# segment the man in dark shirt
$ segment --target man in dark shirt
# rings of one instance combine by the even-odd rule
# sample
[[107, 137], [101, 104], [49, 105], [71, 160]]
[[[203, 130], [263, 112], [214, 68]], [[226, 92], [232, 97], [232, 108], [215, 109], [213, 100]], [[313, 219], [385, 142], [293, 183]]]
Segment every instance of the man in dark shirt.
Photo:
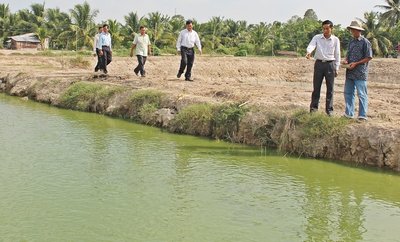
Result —
[[344, 90], [345, 104], [345, 117], [350, 118], [354, 118], [355, 102], [355, 90], [357, 90], [358, 100], [359, 98], [358, 120], [365, 121], [367, 120], [368, 104], [367, 82], [368, 74], [368, 63], [372, 58], [372, 51], [371, 44], [365, 37], [361, 36], [361, 32], [365, 31], [357, 21], [352, 21], [349, 27], [347, 27], [350, 31], [353, 37], [349, 44], [347, 55], [347, 57], [343, 63], [348, 65], [346, 72], [346, 78]]

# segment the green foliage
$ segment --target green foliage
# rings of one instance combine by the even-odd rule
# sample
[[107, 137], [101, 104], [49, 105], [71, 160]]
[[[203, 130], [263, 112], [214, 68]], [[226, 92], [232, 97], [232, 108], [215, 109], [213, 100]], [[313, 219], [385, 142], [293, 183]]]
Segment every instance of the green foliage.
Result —
[[347, 125], [351, 122], [351, 120], [344, 118], [330, 117], [325, 114], [321, 113], [310, 113], [305, 110], [301, 110], [303, 111], [296, 112], [293, 117], [296, 127], [300, 128], [304, 140], [307, 140], [311, 142], [315, 140], [320, 138], [329, 137], [339, 134], [344, 128]]
[[71, 109], [74, 109], [82, 111], [92, 111], [96, 112], [101, 111], [102, 107], [98, 106], [98, 104], [104, 103], [108, 102], [108, 99], [113, 96], [113, 95], [122, 91], [122, 87], [115, 87], [102, 85], [93, 83], [82, 82], [78, 82], [71, 85], [61, 97], [60, 106]]
[[176, 116], [173, 121], [172, 126], [175, 131], [188, 134], [206, 136], [211, 136], [212, 132], [212, 124], [214, 112], [213, 107], [209, 104], [203, 103], [205, 104], [196, 104], [188, 106], [180, 111]]
[[140, 118], [141, 121], [146, 124], [152, 124], [152, 125], [156, 124], [156, 119], [155, 112], [159, 109], [159, 105], [158, 105], [155, 103], [146, 103], [139, 109], [138, 114]]
[[245, 106], [237, 104], [226, 104], [215, 107], [215, 114], [213, 120], [215, 128], [214, 135], [218, 138], [226, 139], [230, 139], [234, 134], [238, 132], [240, 122], [242, 118], [248, 111], [248, 110]]
[[247, 51], [243, 49], [242, 49], [238, 51], [233, 55], [236, 56], [247, 56]]
[[233, 53], [231, 49], [221, 45], [216, 49], [216, 53], [221, 54], [228, 55], [232, 55]]
[[160, 56], [161, 54], [161, 50], [156, 46], [152, 46], [152, 51], [153, 49], [152, 54], [155, 56]]
[[151, 112], [156, 110], [160, 108], [164, 94], [162, 92], [151, 90], [141, 90], [134, 93], [133, 94], [130, 99], [130, 116], [133, 120], [142, 121], [146, 121], [146, 120]]

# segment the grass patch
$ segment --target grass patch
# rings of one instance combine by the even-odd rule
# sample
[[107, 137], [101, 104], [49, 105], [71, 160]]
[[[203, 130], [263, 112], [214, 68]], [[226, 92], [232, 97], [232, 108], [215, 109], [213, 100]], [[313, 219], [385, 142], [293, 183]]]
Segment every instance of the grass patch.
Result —
[[141, 90], [134, 93], [133, 94], [130, 99], [130, 108], [131, 106], [130, 114], [130, 118], [137, 121], [141, 121], [147, 123], [152, 123], [153, 118], [154, 116], [154, 112], [160, 108], [162, 100], [164, 95], [162, 92], [151, 90]]
[[212, 126], [214, 115], [214, 107], [210, 104], [202, 103], [204, 104], [194, 104], [186, 107], [179, 112], [174, 119], [171, 127], [174, 131], [194, 135], [211, 136], [212, 132]]
[[244, 106], [239, 104], [234, 103], [232, 104], [227, 104], [221, 105], [216, 107], [214, 112], [215, 114], [213, 119], [215, 127], [214, 135], [218, 138], [232, 140], [232, 138], [239, 130], [239, 126], [240, 122], [244, 115], [248, 112], [248, 108]]
[[82, 111], [87, 111], [100, 112], [104, 110], [109, 98], [115, 94], [123, 91], [122, 87], [114, 87], [91, 83], [81, 82], [77, 82], [70, 86], [62, 96], [61, 99], [60, 106], [71, 109], [74, 109]]
[[69, 60], [69, 65], [73, 68], [80, 68], [85, 69], [89, 67], [90, 65], [90, 63], [87, 59], [86, 61], [82, 56], [78, 56], [76, 57], [75, 57]]
[[302, 110], [297, 112], [293, 115], [293, 119], [297, 127], [300, 128], [302, 136], [305, 140], [309, 140], [311, 142], [316, 139], [334, 136], [340, 134], [344, 130], [345, 126], [351, 123], [352, 121], [346, 118], [330, 117], [325, 114], [321, 113], [310, 113], [305, 110]]

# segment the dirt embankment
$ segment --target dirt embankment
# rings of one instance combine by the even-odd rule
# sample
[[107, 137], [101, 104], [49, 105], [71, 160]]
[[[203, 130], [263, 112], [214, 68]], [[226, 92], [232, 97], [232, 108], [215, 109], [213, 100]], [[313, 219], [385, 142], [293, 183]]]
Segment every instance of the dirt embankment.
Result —
[[[348, 126], [342, 135], [305, 144], [291, 119], [268, 118], [268, 110], [279, 110], [282, 114], [289, 114], [299, 109], [308, 110], [312, 88], [313, 61], [309, 61], [304, 58], [252, 58], [196, 56], [193, 72], [194, 82], [187, 82], [176, 77], [180, 58], [176, 56], [160, 57], [150, 57], [146, 64], [147, 76], [143, 78], [134, 75], [133, 69], [137, 61], [133, 58], [115, 57], [109, 68], [109, 76], [105, 78], [93, 78], [92, 68], [82, 69], [70, 68], [67, 61], [68, 57], [48, 57], [17, 55], [13, 52], [3, 51], [0, 54], [0, 75], [3, 81], [2, 88], [11, 95], [28, 96], [36, 100], [57, 105], [61, 94], [73, 83], [80, 81], [123, 87], [128, 90], [155, 89], [168, 94], [171, 103], [165, 105], [178, 111], [189, 104], [202, 102], [213, 103], [225, 103], [229, 102], [244, 103], [250, 107], [257, 107], [258, 113], [247, 114], [243, 119], [239, 128], [232, 139], [234, 141], [260, 145], [266, 145], [260, 134], [268, 138], [268, 145], [278, 147], [285, 151], [314, 157], [341, 160], [400, 170], [400, 74], [399, 69], [400, 59], [375, 59], [370, 62], [369, 93], [369, 121], [365, 123], [354, 123]], [[343, 86], [344, 82], [344, 68], [335, 82], [334, 110], [336, 116], [341, 116], [344, 110]], [[113, 97], [114, 102], [106, 104], [115, 107], [124, 102], [124, 97]], [[325, 91], [323, 87], [321, 98], [320, 112], [324, 111]], [[95, 58], [85, 58], [94, 66]], [[113, 107], [103, 107], [102, 110], [109, 110]]]

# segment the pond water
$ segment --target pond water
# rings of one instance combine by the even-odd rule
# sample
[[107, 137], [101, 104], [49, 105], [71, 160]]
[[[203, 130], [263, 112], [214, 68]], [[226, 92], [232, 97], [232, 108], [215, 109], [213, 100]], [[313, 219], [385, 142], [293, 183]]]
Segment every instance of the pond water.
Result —
[[170, 134], [157, 129], [99, 115], [64, 110], [0, 94], [0, 241], [342, 241], [400, 241], [398, 229], [400, 224], [400, 176], [392, 173], [347, 166], [332, 162], [284, 157], [262, 149], [232, 144], [195, 137]]

